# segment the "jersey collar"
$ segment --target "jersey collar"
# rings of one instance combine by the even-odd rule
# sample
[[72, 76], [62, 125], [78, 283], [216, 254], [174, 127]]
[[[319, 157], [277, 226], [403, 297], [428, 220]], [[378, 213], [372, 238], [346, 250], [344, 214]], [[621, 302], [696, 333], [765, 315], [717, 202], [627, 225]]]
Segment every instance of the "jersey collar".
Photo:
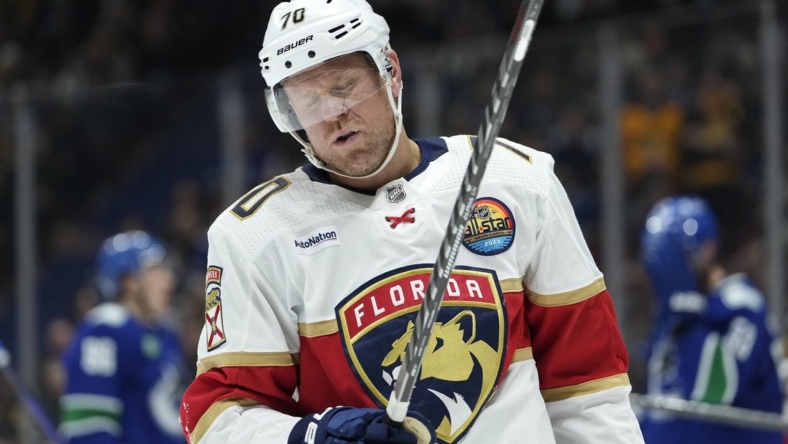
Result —
[[[404, 177], [405, 181], [410, 181], [426, 170], [430, 163], [434, 161], [444, 154], [448, 152], [448, 148], [445, 139], [438, 137], [420, 138], [413, 139], [417, 144], [421, 151], [421, 160], [414, 170]], [[334, 183], [331, 179], [327, 171], [318, 168], [310, 163], [302, 167], [302, 171], [314, 182], [335, 185], [357, 193], [373, 196], [377, 193], [374, 191], [364, 190], [352, 187]]]

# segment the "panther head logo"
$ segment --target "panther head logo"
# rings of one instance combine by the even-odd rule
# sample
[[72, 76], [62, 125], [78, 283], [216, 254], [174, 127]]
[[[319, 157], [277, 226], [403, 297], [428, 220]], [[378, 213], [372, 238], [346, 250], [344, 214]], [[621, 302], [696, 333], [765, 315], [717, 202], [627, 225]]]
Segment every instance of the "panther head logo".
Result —
[[[477, 363], [482, 369], [481, 387], [482, 393], [494, 385], [498, 372], [498, 353], [484, 341], [476, 339], [477, 317], [471, 310], [464, 310], [446, 323], [437, 322], [428, 343], [421, 370], [420, 380], [435, 378], [442, 381], [456, 382], [467, 381], [471, 375]], [[437, 431], [443, 435], [450, 436], [463, 424], [472, 413], [472, 409], [461, 396], [448, 396], [438, 391], [429, 389], [445, 405], [449, 416], [444, 415]], [[409, 322], [405, 333], [392, 343], [392, 349], [383, 360], [382, 365], [386, 368], [404, 360], [405, 350], [414, 330], [414, 322]], [[397, 377], [401, 366], [397, 366], [392, 372], [392, 379]], [[463, 326], [463, 319], [470, 325]], [[470, 332], [464, 329], [470, 327]]]
[[[507, 345], [507, 322], [506, 309], [494, 270], [457, 266], [453, 271], [448, 283], [442, 306], [428, 342], [418, 382], [413, 390], [410, 407], [423, 414], [435, 425], [440, 444], [454, 444], [462, 439], [492, 395], [502, 375]], [[363, 388], [378, 405], [384, 408], [402, 366], [406, 348], [416, 329], [415, 321], [433, 270], [431, 265], [419, 264], [385, 272], [366, 282], [337, 305], [336, 309], [342, 343], [348, 362]]]

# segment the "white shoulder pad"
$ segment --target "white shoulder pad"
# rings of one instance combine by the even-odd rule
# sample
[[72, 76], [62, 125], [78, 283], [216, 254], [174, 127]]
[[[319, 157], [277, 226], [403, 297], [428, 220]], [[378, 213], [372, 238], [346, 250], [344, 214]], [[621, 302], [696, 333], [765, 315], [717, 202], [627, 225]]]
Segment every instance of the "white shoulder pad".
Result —
[[742, 275], [732, 275], [721, 282], [719, 290], [721, 300], [730, 310], [741, 309], [748, 309], [754, 312], [760, 312], [764, 306], [764, 298], [760, 291], [744, 280]]
[[119, 327], [125, 324], [129, 318], [129, 313], [124, 307], [119, 304], [112, 302], [108, 302], [99, 305], [86, 314], [86, 321], [96, 325], [106, 325], [112, 327]]

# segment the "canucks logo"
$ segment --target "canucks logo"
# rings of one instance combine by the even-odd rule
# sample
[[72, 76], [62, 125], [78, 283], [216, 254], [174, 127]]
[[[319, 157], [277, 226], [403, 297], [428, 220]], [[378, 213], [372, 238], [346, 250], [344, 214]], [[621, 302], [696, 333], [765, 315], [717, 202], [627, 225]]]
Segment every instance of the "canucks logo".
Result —
[[515, 233], [515, 221], [512, 213], [506, 205], [497, 199], [487, 198], [476, 199], [471, 216], [467, 224], [462, 244], [472, 252], [480, 255], [489, 256], [504, 252], [512, 245]]
[[[506, 349], [507, 317], [495, 271], [457, 267], [450, 279], [432, 336], [429, 341], [420, 374], [416, 382], [410, 406], [428, 418], [436, 428], [437, 435], [441, 443], [456, 443], [463, 437], [490, 397], [499, 381]], [[339, 304], [336, 310], [344, 349], [349, 362], [361, 384], [381, 408], [385, 406], [402, 366], [406, 347], [414, 331], [414, 323], [432, 271], [431, 267], [422, 265], [399, 269], [373, 279]]]

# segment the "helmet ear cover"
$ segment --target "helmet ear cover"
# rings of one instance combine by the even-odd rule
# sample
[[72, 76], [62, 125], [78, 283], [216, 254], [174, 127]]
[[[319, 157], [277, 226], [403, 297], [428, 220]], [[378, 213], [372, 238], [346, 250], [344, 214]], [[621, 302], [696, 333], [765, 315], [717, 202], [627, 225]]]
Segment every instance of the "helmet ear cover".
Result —
[[[362, 53], [372, 68], [376, 68], [381, 72], [381, 76], [384, 76], [383, 71], [391, 74], [393, 67], [387, 53], [386, 52], [391, 48], [387, 45], [383, 50], [383, 56], [380, 60], [376, 60], [372, 55], [366, 52]], [[378, 65], [379, 62], [382, 65]]]

